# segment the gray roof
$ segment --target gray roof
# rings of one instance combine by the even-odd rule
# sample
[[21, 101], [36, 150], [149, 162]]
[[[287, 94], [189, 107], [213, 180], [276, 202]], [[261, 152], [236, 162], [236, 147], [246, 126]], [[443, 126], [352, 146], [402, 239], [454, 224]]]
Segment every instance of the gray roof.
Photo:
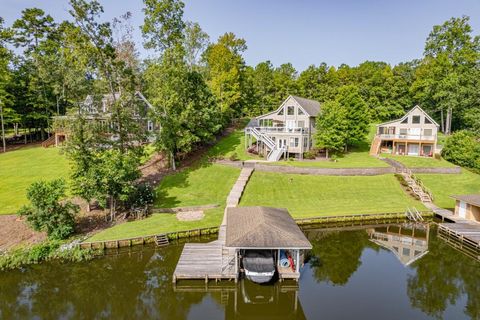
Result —
[[296, 96], [292, 96], [303, 109], [311, 116], [317, 116], [317, 115], [320, 111], [321, 106], [319, 102], [314, 100], [304, 98]]
[[312, 247], [310, 243], [286, 209], [266, 207], [235, 207], [227, 209], [226, 247], [245, 248], [284, 249], [311, 249]]
[[479, 206], [480, 208], [480, 194], [469, 194], [467, 195], [452, 195], [451, 197], [457, 200], [459, 200], [475, 206]]

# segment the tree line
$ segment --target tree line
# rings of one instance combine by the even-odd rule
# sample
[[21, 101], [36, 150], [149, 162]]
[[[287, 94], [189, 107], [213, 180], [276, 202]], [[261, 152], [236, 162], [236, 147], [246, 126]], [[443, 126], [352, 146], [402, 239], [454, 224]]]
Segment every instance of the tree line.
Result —
[[[134, 194], [146, 189], [137, 184], [143, 150], [137, 143], [145, 140], [145, 130], [133, 119], [138, 109], [135, 93], [141, 91], [151, 103], [150, 117], [160, 126], [156, 132], [155, 147], [169, 158], [172, 165], [200, 146], [211, 141], [236, 118], [256, 116], [275, 109], [289, 94], [317, 100], [323, 104], [319, 123], [318, 146], [334, 151], [353, 145], [365, 136], [369, 123], [397, 118], [414, 105], [419, 104], [437, 120], [446, 134], [462, 128], [477, 136], [480, 130], [479, 77], [479, 37], [474, 35], [468, 17], [453, 18], [433, 28], [426, 40], [423, 57], [393, 66], [384, 62], [366, 61], [357, 66], [343, 65], [336, 67], [321, 63], [298, 72], [289, 62], [276, 67], [268, 60], [251, 67], [246, 64], [243, 55], [247, 48], [247, 41], [228, 31], [213, 42], [198, 23], [185, 20], [182, 0], [143, 0], [144, 21], [141, 27], [144, 48], [152, 53], [148, 59], [139, 59], [138, 45], [133, 39], [132, 14], [128, 12], [112, 21], [103, 21], [103, 8], [99, 1], [69, 0], [70, 20], [56, 21], [47, 13], [37, 8], [23, 9], [21, 18], [6, 26], [0, 17], [0, 105], [5, 124], [17, 137], [23, 128], [24, 137], [44, 139], [51, 133], [53, 125], [52, 116], [68, 115], [74, 120], [69, 124], [72, 134], [66, 147], [67, 154], [72, 162], [72, 193], [88, 201], [96, 200], [115, 217], [116, 208], [127, 204]], [[90, 122], [80, 110], [86, 95], [101, 97], [106, 94], [112, 97], [110, 112], [115, 125], [110, 128], [116, 139], [106, 139], [99, 124]]]

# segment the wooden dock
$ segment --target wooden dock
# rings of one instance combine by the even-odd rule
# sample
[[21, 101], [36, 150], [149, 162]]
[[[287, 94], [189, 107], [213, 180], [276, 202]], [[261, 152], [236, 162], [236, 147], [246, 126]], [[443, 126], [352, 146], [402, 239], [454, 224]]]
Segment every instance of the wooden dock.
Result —
[[177, 280], [184, 279], [194, 280], [203, 279], [207, 284], [209, 280], [231, 280], [238, 281], [238, 274], [235, 269], [236, 263], [236, 258], [235, 251], [224, 247], [225, 241], [225, 225], [222, 225], [219, 230], [219, 236], [217, 240], [207, 243], [187, 243], [184, 247], [173, 275], [173, 283], [177, 283]]
[[460, 242], [473, 247], [480, 250], [480, 223], [472, 222], [465, 220], [461, 221], [458, 221], [454, 223], [439, 223], [439, 232], [450, 237], [455, 237]]

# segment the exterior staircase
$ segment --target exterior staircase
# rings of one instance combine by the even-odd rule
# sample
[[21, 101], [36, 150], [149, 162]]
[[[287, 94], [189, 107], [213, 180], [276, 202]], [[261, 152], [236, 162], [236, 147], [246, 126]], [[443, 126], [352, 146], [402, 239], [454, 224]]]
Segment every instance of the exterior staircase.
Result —
[[267, 161], [278, 161], [281, 157], [285, 150], [284, 148], [278, 148], [275, 143], [269, 136], [262, 133], [255, 128], [253, 127], [246, 127], [247, 133], [248, 133], [254, 136], [257, 141], [263, 142], [267, 147], [270, 150], [267, 156]]
[[414, 178], [410, 170], [406, 169], [401, 173], [404, 179], [412, 190], [419, 198], [423, 203], [431, 203], [433, 199], [433, 195], [426, 188], [420, 180]]
[[55, 134], [52, 135], [47, 139], [43, 141], [41, 145], [43, 146], [41, 147], [47, 148], [53, 145], [55, 145]]
[[376, 155], [380, 152], [381, 139], [377, 136], [376, 135], [371, 145], [370, 151], [370, 155]]

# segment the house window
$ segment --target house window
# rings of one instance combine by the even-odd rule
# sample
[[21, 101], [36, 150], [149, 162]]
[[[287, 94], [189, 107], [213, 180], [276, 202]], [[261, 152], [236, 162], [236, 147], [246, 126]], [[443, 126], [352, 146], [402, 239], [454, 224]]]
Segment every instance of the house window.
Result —
[[284, 108], [283, 108], [276, 114], [280, 115], [284, 115]]
[[297, 125], [299, 126], [297, 127], [304, 128], [305, 126], [305, 121], [298, 121]]
[[405, 128], [400, 128], [400, 135], [402, 136], [406, 136], [407, 134], [407, 129]]
[[263, 127], [263, 119], [260, 119], [259, 122], [259, 126], [262, 127]]
[[298, 115], [304, 115], [305, 114], [302, 109], [298, 108], [297, 113], [298, 111]]
[[379, 134], [384, 134], [384, 131], [385, 127], [379, 127]]
[[295, 138], [291, 137], [290, 140], [290, 147], [293, 148], [293, 147], [297, 148], [299, 145], [299, 138]]
[[432, 136], [432, 129], [424, 129], [424, 136]]
[[303, 139], [303, 145], [304, 149], [307, 149], [308, 147], [308, 139], [309, 138], [305, 137]]
[[427, 124], [432, 124], [432, 123], [426, 116], [424, 119], [424, 123]]
[[288, 106], [287, 109], [287, 115], [294, 115], [294, 108], [295, 110], [294, 106]]
[[402, 121], [400, 122], [403, 124], [407, 124], [408, 122], [408, 117], [406, 118]]
[[420, 116], [416, 115], [418, 116], [412, 116], [412, 123], [415, 124], [420, 124]]
[[147, 126], [147, 130], [151, 132], [152, 130], [153, 132], [153, 122], [149, 120], [148, 119]]

